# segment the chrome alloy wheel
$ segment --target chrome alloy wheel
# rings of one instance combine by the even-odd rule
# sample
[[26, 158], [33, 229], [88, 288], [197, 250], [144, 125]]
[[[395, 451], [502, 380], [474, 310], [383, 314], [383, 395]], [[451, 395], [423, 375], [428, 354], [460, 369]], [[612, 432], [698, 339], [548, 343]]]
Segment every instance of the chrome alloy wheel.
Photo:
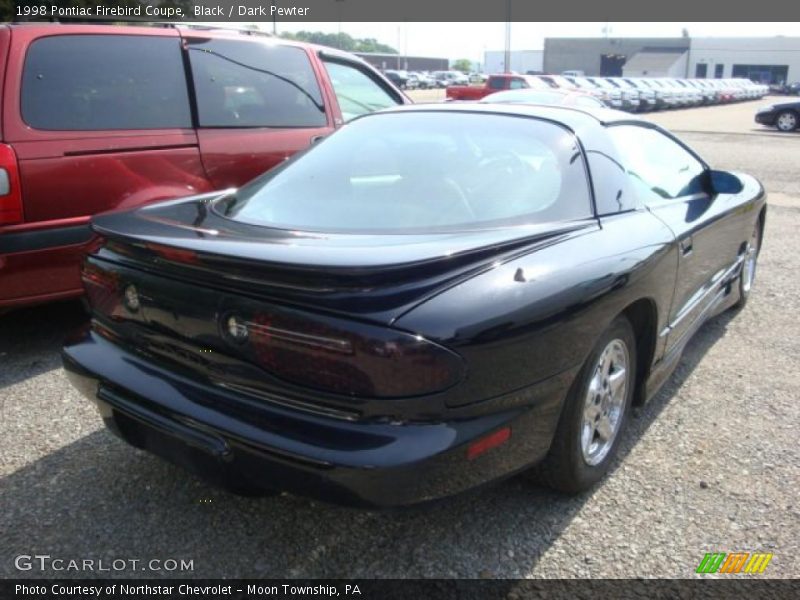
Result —
[[625, 343], [620, 339], [613, 339], [606, 346], [600, 355], [590, 380], [585, 400], [581, 430], [581, 444], [584, 461], [590, 466], [594, 466], [602, 462], [611, 449], [623, 420], [629, 376], [629, 352]]
[[742, 274], [742, 291], [747, 295], [750, 291], [755, 277], [757, 257], [759, 246], [760, 229], [757, 223], [749, 241], [745, 252], [743, 269]]
[[745, 294], [749, 294], [756, 276], [756, 261], [758, 258], [758, 248], [759, 238], [761, 231], [756, 224], [749, 242], [747, 242], [747, 249], [744, 254], [744, 265], [742, 268], [742, 290]]
[[777, 128], [782, 131], [793, 131], [797, 126], [797, 117], [794, 113], [790, 112], [784, 112], [777, 116], [776, 124]]

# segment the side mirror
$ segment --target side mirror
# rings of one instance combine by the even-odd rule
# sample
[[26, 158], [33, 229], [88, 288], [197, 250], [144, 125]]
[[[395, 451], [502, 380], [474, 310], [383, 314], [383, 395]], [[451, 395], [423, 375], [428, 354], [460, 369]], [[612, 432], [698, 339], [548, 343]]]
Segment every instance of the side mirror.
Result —
[[709, 173], [710, 182], [713, 193], [718, 194], [739, 194], [743, 189], [743, 185], [740, 179], [735, 175], [729, 172], [712, 170]]

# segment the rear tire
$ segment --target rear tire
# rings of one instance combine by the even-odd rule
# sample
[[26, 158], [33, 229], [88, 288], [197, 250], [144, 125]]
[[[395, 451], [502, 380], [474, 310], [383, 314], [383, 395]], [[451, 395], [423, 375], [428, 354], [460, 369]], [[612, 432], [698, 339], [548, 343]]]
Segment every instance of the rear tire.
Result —
[[742, 271], [739, 277], [738, 282], [739, 299], [735, 305], [735, 308], [740, 309], [746, 305], [750, 295], [756, 274], [757, 259], [760, 251], [761, 239], [761, 223], [759, 219], [755, 225], [750, 239], [747, 244]]
[[535, 477], [550, 487], [566, 493], [577, 493], [590, 488], [606, 474], [616, 455], [627, 420], [635, 387], [637, 367], [636, 343], [633, 329], [627, 318], [619, 315], [600, 337], [585, 362], [574, 382], [567, 397], [549, 454], [534, 470]]

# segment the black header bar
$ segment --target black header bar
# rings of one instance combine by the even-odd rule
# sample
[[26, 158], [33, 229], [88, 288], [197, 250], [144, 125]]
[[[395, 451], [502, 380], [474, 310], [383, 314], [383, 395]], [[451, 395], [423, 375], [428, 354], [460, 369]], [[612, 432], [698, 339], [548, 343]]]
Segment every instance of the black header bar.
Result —
[[761, 0], [757, 2], [733, 2], [722, 0], [674, 0], [664, 1], [642, 0], [572, 0], [568, 2], [556, 2], [541, 0], [232, 0], [18, 0], [14, 5], [13, 20], [64, 20], [71, 19], [121, 21], [147, 20], [152, 21], [259, 22], [415, 22], [537, 22], [556, 21], [673, 22], [683, 20], [716, 22], [720, 21], [733, 22], [773, 21], [779, 15], [782, 22], [800, 20], [800, 3], [783, 0]]

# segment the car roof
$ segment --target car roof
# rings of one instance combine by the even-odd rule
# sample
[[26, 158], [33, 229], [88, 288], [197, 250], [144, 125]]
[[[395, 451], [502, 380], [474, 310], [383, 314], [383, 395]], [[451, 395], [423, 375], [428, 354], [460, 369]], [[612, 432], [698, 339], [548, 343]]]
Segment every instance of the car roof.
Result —
[[641, 119], [624, 112], [605, 108], [583, 107], [555, 105], [522, 105], [502, 103], [437, 103], [398, 106], [371, 114], [381, 114], [401, 112], [454, 112], [498, 114], [519, 117], [533, 117], [558, 122], [575, 131], [589, 127], [619, 122], [641, 121]]
[[36, 36], [86, 34], [121, 35], [134, 35], [138, 34], [172, 36], [193, 36], [261, 42], [276, 45], [310, 48], [334, 55], [340, 55], [351, 60], [360, 58], [350, 53], [312, 43], [278, 37], [267, 31], [235, 27], [227, 27], [201, 23], [155, 22], [149, 26], [144, 26], [122, 20], [123, 25], [116, 25], [105, 22], [91, 23], [64, 21], [66, 22], [41, 22], [37, 21], [5, 23], [1, 25], [14, 29], [33, 31]]
[[1, 24], [0, 27], [6, 27], [33, 32], [34, 38], [55, 35], [95, 34], [110, 35], [147, 35], [171, 37], [204, 37], [216, 39], [238, 40], [277, 46], [288, 46], [311, 50], [314, 53], [328, 58], [345, 60], [352, 63], [358, 63], [365, 66], [371, 66], [367, 61], [352, 53], [313, 43], [282, 38], [263, 30], [256, 31], [244, 28], [230, 27], [222, 27], [200, 23], [156, 23], [152, 26], [141, 26], [134, 24], [114, 25], [106, 23], [81, 23], [63, 22], [49, 23], [33, 21]]

